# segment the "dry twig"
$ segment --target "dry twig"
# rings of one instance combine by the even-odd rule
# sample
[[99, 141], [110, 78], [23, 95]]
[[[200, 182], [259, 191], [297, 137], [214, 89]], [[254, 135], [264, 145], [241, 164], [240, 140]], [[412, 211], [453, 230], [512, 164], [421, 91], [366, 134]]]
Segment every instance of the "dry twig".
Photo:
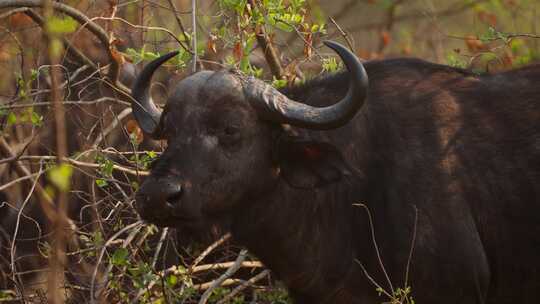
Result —
[[232, 298], [245, 289], [250, 286], [254, 284], [262, 279], [266, 277], [270, 274], [270, 270], [266, 269], [261, 272], [255, 276], [244, 282], [238, 286], [229, 293], [223, 298], [219, 300], [216, 304], [224, 304], [231, 300]]
[[247, 251], [246, 250], [242, 250], [239, 254], [236, 260], [233, 265], [229, 268], [228, 268], [226, 272], [217, 279], [211, 283], [207, 290], [204, 292], [198, 304], [205, 304], [215, 288], [219, 287], [226, 280], [230, 278], [233, 274], [237, 272], [247, 255]]

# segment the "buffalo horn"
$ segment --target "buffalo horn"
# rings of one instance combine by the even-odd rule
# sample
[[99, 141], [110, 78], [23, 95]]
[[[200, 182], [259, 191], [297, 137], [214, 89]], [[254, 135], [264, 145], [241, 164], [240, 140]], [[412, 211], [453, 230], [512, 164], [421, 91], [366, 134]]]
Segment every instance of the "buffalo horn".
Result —
[[154, 71], [169, 59], [177, 55], [178, 51], [175, 51], [164, 55], [152, 61], [144, 67], [144, 69], [136, 79], [132, 88], [132, 97], [133, 99], [131, 103], [133, 115], [144, 133], [155, 139], [161, 138], [161, 132], [160, 123], [161, 111], [154, 103], [150, 95], [150, 89], [151, 81]]
[[325, 107], [315, 107], [300, 103], [290, 99], [271, 86], [255, 78], [251, 77], [247, 79], [244, 89], [245, 95], [253, 106], [263, 118], [273, 121], [310, 129], [324, 130], [333, 129], [345, 125], [357, 112], [362, 106], [367, 95], [368, 83], [367, 73], [359, 60], [353, 53], [343, 46], [337, 43], [330, 41], [324, 41], [325, 45], [333, 49], [340, 57], [344, 63], [350, 75], [350, 82], [347, 94], [343, 99], [332, 105]]

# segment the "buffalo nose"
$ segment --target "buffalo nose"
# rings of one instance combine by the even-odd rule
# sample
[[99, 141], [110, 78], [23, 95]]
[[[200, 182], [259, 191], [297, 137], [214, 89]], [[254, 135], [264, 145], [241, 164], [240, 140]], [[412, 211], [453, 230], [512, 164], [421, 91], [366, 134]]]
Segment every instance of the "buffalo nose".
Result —
[[169, 185], [166, 190], [165, 197], [166, 201], [170, 203], [171, 204], [173, 204], [179, 200], [182, 194], [182, 186], [179, 184], [172, 184], [174, 185]]
[[160, 212], [166, 204], [173, 205], [178, 203], [183, 191], [180, 183], [172, 181], [165, 180], [149, 179], [143, 183], [136, 196], [136, 208], [141, 211], [153, 213], [154, 212]]

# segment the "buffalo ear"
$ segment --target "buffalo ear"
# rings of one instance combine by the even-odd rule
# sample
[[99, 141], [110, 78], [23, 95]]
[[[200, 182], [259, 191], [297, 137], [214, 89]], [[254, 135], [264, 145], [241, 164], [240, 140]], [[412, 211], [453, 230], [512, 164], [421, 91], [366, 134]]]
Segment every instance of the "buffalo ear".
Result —
[[345, 161], [341, 153], [333, 145], [326, 143], [300, 139], [293, 137], [280, 138], [277, 148], [276, 155], [278, 164], [280, 168], [280, 176], [284, 178], [292, 187], [299, 188], [312, 188], [325, 186], [339, 181], [345, 176], [352, 175], [352, 170]]

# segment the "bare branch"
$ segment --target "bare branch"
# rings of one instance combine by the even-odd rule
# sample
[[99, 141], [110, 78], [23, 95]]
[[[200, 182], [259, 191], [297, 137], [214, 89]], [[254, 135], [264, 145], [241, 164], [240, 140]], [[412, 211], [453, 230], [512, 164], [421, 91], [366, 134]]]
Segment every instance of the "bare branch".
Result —
[[[274, 77], [280, 80], [284, 75], [283, 69], [280, 62], [279, 57], [277, 53], [265, 31], [264, 26], [259, 26], [261, 27], [255, 28], [257, 41], [264, 54], [266, 60]], [[257, 5], [256, 0], [249, 0], [249, 4], [251, 5], [252, 9], [258, 9]]]
[[219, 239], [212, 244], [199, 255], [192, 264], [189, 268], [189, 272], [191, 272], [193, 268], [197, 266], [206, 256], [216, 248], [222, 244], [226, 241], [231, 238], [231, 235], [232, 234], [228, 233], [224, 235]]
[[16, 155], [6, 158], [7, 159], [2, 159], [0, 160], [0, 164], [12, 162], [18, 160], [24, 153], [28, 147], [32, 142], [35, 137], [35, 134], [32, 134], [31, 138], [25, 143], [24, 142], [23, 147]]
[[[101, 168], [101, 164], [85, 162], [70, 158], [64, 157], [63, 161], [75, 166], [94, 168]], [[131, 169], [115, 164], [113, 164], [113, 169], [135, 176], [144, 176], [149, 175], [150, 172]], [[22, 156], [18, 158], [18, 161], [31, 160], [57, 160], [57, 156]], [[19, 162], [14, 162], [17, 163]]]
[[270, 274], [270, 270], [266, 269], [261, 272], [255, 276], [244, 282], [233, 290], [222, 299], [217, 302], [216, 304], [224, 304], [246, 288], [254, 284], [260, 280], [266, 277]]
[[247, 255], [247, 251], [246, 250], [242, 250], [239, 254], [234, 264], [222, 275], [219, 278], [212, 282], [208, 288], [203, 294], [198, 304], [205, 304], [208, 300], [214, 289], [220, 286], [226, 279], [230, 278], [233, 274], [237, 272]]
[[[42, 202], [40, 206], [41, 206], [44, 213], [48, 219], [50, 221], [54, 219], [56, 215], [54, 208], [54, 203], [50, 197], [40, 184], [36, 184], [36, 190], [38, 193]], [[11, 149], [9, 145], [2, 136], [0, 138], [0, 151], [9, 157], [14, 157], [15, 153]], [[29, 176], [33, 174], [28, 169], [23, 165], [19, 162], [14, 162], [16, 171], [19, 176]]]

